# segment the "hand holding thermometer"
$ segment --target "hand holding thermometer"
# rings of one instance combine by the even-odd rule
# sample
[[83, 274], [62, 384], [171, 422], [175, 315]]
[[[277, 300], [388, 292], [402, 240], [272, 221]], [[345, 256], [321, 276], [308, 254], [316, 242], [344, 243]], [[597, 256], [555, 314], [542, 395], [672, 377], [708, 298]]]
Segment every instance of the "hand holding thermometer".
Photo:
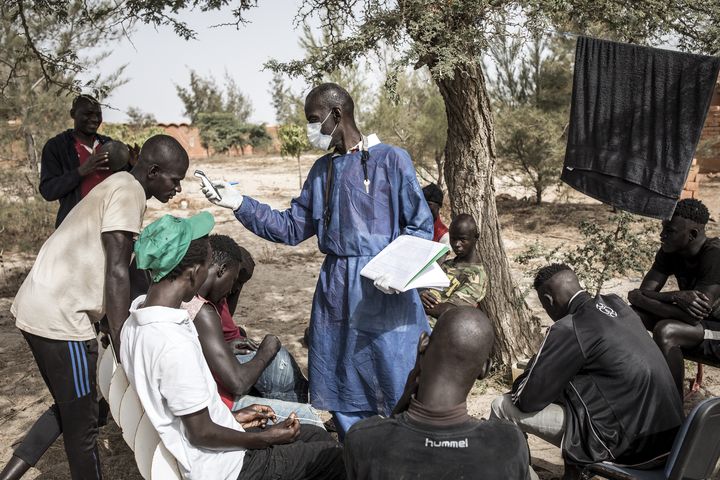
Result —
[[217, 199], [221, 199], [222, 197], [219, 192], [217, 188], [213, 185], [212, 181], [208, 178], [204, 172], [200, 170], [195, 170], [194, 175], [200, 179], [202, 184], [204, 188], [208, 189], [216, 195]]

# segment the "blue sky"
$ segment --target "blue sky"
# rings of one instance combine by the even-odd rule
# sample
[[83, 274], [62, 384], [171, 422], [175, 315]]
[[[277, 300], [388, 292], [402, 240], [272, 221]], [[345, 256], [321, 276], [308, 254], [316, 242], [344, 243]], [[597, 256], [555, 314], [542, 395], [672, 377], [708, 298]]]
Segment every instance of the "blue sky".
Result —
[[232, 26], [211, 28], [211, 26], [232, 20], [229, 12], [212, 12], [188, 11], [181, 14], [180, 18], [188, 23], [198, 34], [197, 40], [184, 41], [168, 27], [158, 29], [145, 25], [138, 25], [131, 37], [132, 43], [126, 39], [111, 48], [113, 54], [98, 67], [110, 70], [127, 63], [124, 75], [128, 82], [115, 90], [105, 101], [111, 108], [104, 109], [104, 121], [109, 122], [125, 121], [125, 110], [132, 105], [154, 115], [159, 122], [184, 122], [183, 107], [175, 91], [175, 84], [186, 86], [189, 82], [189, 69], [193, 69], [205, 76], [211, 74], [222, 84], [226, 70], [251, 100], [254, 108], [251, 121], [276, 123], [269, 92], [272, 76], [271, 72], [261, 70], [268, 59], [288, 60], [302, 57], [302, 51], [298, 45], [301, 29], [294, 29], [293, 20], [300, 2], [295, 0], [260, 1], [260, 7], [249, 10], [247, 17], [251, 22], [238, 30]]

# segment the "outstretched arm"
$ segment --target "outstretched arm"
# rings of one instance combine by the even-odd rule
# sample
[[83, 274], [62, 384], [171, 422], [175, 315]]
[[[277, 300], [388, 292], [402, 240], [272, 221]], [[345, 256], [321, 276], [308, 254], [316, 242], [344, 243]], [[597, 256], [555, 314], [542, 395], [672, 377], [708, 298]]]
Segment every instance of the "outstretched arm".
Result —
[[195, 317], [194, 322], [202, 348], [203, 355], [211, 371], [222, 386], [236, 396], [245, 395], [251, 389], [265, 369], [272, 361], [280, 347], [280, 341], [274, 336], [269, 335], [265, 337], [253, 359], [246, 363], [240, 364], [233, 354], [230, 347], [224, 340], [220, 318], [215, 309], [209, 304], [204, 304]]
[[130, 281], [128, 269], [131, 261], [132, 243], [132, 233], [125, 231], [111, 231], [100, 234], [106, 258], [104, 295], [105, 299], [105, 310], [109, 325], [112, 343], [116, 353], [117, 360], [119, 363], [120, 341], [120, 331], [129, 314], [130, 300]]

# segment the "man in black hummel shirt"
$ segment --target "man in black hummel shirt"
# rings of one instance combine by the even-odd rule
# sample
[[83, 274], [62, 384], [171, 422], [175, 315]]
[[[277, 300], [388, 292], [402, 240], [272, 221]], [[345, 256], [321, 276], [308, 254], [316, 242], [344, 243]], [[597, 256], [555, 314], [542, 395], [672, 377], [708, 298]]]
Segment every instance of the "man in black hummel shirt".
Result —
[[378, 416], [361, 421], [350, 429], [345, 440], [345, 459], [348, 479], [394, 480], [399, 479], [447, 479], [522, 480], [536, 477], [529, 467], [529, 454], [525, 438], [517, 427], [505, 421], [476, 419], [467, 414], [466, 398], [476, 379], [487, 375], [494, 336], [493, 329], [487, 317], [478, 308], [458, 307], [448, 311], [440, 317], [430, 337], [425, 332], [420, 336], [416, 364], [410, 375], [403, 395], [390, 418]]

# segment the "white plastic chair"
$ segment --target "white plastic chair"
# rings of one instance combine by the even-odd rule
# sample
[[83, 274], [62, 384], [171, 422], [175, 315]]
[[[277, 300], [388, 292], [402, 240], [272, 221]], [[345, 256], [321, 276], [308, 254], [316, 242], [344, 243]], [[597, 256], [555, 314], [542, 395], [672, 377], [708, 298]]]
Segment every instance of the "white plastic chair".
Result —
[[138, 396], [132, 385], [128, 385], [120, 405], [119, 416], [119, 421], [118, 423], [121, 427], [123, 437], [131, 450], [135, 451], [135, 439], [137, 430], [141, 419], [145, 413]]
[[136, 462], [141, 476], [147, 480], [182, 480], [176, 460], [163, 444], [157, 432], [145, 413], [136, 391], [129, 383], [123, 368], [119, 368], [111, 350], [105, 349], [100, 344], [98, 355], [97, 381], [101, 393], [110, 405], [111, 414], [122, 431], [123, 438], [134, 453]]
[[140, 473], [144, 479], [149, 479], [151, 474], [154, 453], [161, 441], [157, 432], [152, 424], [146, 414], [143, 414], [137, 429], [134, 440], [135, 450], [135, 459]]
[[113, 418], [114, 418], [117, 424], [121, 426], [120, 421], [120, 408], [122, 399], [129, 384], [125, 373], [122, 368], [116, 368], [112, 376], [109, 392], [107, 399], [110, 406], [110, 410]]

